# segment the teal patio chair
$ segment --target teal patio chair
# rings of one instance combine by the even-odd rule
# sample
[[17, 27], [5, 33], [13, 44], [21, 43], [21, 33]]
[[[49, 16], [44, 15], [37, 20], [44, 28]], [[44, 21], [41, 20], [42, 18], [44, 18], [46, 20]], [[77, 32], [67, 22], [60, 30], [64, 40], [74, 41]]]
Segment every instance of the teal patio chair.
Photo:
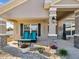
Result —
[[32, 42], [36, 42], [37, 40], [37, 32], [34, 32], [34, 30], [31, 34], [31, 40]]

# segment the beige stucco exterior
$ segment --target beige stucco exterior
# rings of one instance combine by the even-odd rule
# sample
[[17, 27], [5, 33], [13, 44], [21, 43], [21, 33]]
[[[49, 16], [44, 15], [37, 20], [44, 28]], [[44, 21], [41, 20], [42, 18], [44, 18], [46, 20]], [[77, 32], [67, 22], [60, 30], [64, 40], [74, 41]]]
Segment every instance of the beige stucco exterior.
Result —
[[14, 23], [14, 36], [13, 34], [14, 40], [16, 40], [21, 39], [20, 32], [20, 24], [25, 24], [23, 25], [28, 24], [37, 24], [37, 26], [40, 22], [41, 26], [41, 34], [40, 38], [42, 39], [46, 39], [48, 36], [48, 20], [40, 19], [42, 20], [37, 19], [39, 20], [33, 20], [35, 19], [31, 20], [30, 19], [28, 20], [23, 20], [17, 21], [13, 21]]
[[[22, 19], [20, 18], [26, 19], [30, 19], [28, 18], [32, 19], [39, 18], [37, 19], [42, 18], [48, 18], [48, 13], [49, 13], [47, 9], [46, 11], [43, 7], [44, 3], [44, 0], [30, 0], [24, 3], [18, 7], [15, 8], [10, 11], [3, 14], [3, 16], [14, 19], [19, 18]], [[18, 20], [19, 20], [20, 19], [18, 19]]]
[[[13, 36], [15, 40], [17, 39], [21, 39], [20, 32], [20, 25], [21, 23], [26, 24], [36, 24], [40, 23], [41, 25], [41, 37], [39, 38], [46, 38], [48, 35], [48, 10], [44, 10], [43, 6], [44, 0], [30, 0], [22, 4], [18, 7], [15, 8], [10, 11], [3, 14], [1, 15], [6, 18], [8, 18], [6, 19], [12, 19], [14, 23], [14, 36]], [[31, 4], [31, 5], [30, 6], [30, 4]], [[29, 6], [29, 7], [28, 8], [28, 6]], [[12, 20], [10, 20], [10, 21], [11, 21]], [[17, 34], [17, 35], [16, 36], [16, 34]]]
[[[59, 32], [60, 30], [61, 27], [62, 29], [63, 23], [67, 20], [75, 20], [75, 15], [74, 10], [75, 12], [76, 8], [79, 8], [79, 2], [76, 0], [54, 0], [53, 2], [45, 3], [46, 0], [29, 0], [25, 2], [17, 7], [16, 7], [11, 10], [7, 12], [2, 14], [2, 16], [6, 18], [7, 20], [15, 22], [14, 23], [14, 39], [20, 39], [21, 38], [20, 35], [20, 25], [21, 23], [26, 24], [36, 24], [40, 23], [41, 25], [41, 38], [47, 38], [50, 33], [55, 34]], [[56, 8], [57, 10], [55, 12], [56, 14], [56, 23], [57, 21], [56, 26], [53, 26], [56, 24], [52, 24], [52, 17], [55, 16], [54, 11], [53, 13], [51, 13], [52, 16], [48, 16], [50, 15], [50, 11], [49, 12], [50, 8]], [[50, 27], [50, 32], [49, 34], [48, 30]], [[50, 24], [54, 25], [52, 26]], [[49, 26], [49, 27], [48, 29], [48, 24]], [[50, 19], [51, 21], [49, 22]], [[53, 28], [55, 29], [52, 29]], [[58, 32], [55, 32], [56, 31]], [[16, 35], [17, 34], [19, 35]]]
[[16, 7], [20, 5], [25, 2], [27, 2], [27, 0], [10, 0], [12, 1], [6, 4], [7, 5], [0, 6], [0, 15], [10, 10], [11, 10]]

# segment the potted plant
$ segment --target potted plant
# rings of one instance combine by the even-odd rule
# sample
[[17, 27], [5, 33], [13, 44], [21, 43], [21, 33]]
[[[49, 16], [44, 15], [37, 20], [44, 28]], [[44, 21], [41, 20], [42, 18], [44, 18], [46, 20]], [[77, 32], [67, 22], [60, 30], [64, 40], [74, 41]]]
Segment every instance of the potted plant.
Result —
[[23, 44], [22, 43], [21, 48], [26, 48], [30, 45], [26, 44]]
[[55, 49], [59, 48], [55, 45], [50, 46], [51, 49]]
[[30, 50], [29, 45], [30, 44], [26, 44], [24, 42], [21, 46], [21, 48], [20, 48], [22, 53], [24, 53], [24, 54]]
[[61, 55], [61, 59], [67, 59], [68, 55], [68, 51], [64, 49], [60, 49], [59, 52], [60, 57]]

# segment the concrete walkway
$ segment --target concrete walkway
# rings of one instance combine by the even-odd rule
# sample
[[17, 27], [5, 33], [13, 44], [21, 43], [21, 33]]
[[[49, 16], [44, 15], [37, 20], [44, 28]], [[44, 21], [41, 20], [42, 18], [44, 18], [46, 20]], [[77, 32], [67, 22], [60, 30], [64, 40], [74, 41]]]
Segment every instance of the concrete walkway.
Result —
[[43, 40], [41, 42], [41, 40], [36, 44], [47, 45], [45, 46], [50, 46], [54, 44], [58, 46], [58, 49], [62, 49], [63, 48], [67, 50], [70, 56], [70, 58], [68, 59], [79, 59], [79, 49], [75, 48], [74, 45], [73, 41], [75, 41], [73, 39], [69, 40], [65, 40], [59, 39], [61, 40], [54, 40], [47, 39]]
[[58, 49], [62, 48], [66, 49], [68, 52], [70, 56], [70, 59], [79, 59], [79, 49], [75, 48], [74, 45], [73, 41], [69, 40], [65, 41], [66, 40], [57, 40], [59, 41], [55, 41], [57, 42], [57, 46], [60, 48]]

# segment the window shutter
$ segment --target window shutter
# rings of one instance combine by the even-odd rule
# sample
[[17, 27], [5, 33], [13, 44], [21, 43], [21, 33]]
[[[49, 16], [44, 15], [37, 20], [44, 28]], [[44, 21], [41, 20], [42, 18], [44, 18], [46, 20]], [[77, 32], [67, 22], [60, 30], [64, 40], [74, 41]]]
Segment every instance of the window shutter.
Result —
[[38, 36], [41, 36], [41, 24], [38, 24]]
[[20, 24], [20, 35], [23, 36], [23, 24]]

